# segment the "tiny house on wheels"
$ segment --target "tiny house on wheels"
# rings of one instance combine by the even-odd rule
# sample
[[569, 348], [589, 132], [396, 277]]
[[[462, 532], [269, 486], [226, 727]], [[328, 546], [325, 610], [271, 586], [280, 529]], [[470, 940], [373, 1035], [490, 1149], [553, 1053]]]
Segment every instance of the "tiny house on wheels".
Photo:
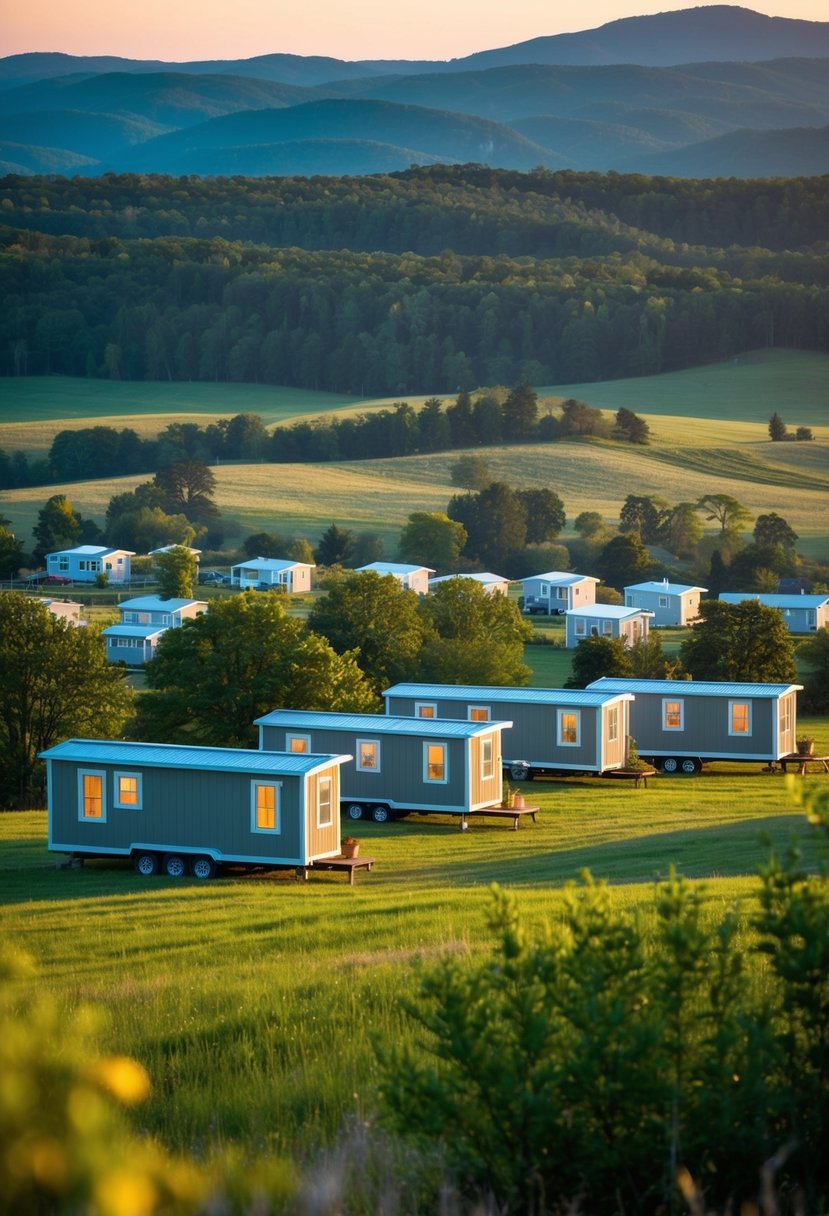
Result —
[[353, 758], [342, 768], [341, 797], [343, 811], [353, 820], [369, 817], [379, 824], [411, 812], [466, 815], [499, 804], [503, 795], [501, 731], [512, 724], [500, 721], [424, 721], [378, 715], [282, 710], [257, 718], [262, 748], [285, 750], [296, 755], [319, 750], [349, 753]]
[[208, 879], [223, 862], [303, 868], [340, 851], [339, 766], [350, 757], [339, 755], [286, 755], [252, 750], [72, 739], [41, 753], [47, 764], [49, 849], [79, 858], [130, 857], [138, 873], [148, 876], [159, 871], [173, 878], [188, 873]]
[[796, 684], [775, 684], [656, 680], [603, 677], [589, 686], [593, 691], [630, 692], [634, 698], [630, 713], [630, 730], [642, 758], [648, 759], [667, 773], [696, 773], [709, 761], [758, 761], [771, 764], [796, 750], [796, 694], [803, 686]]
[[445, 728], [447, 719], [460, 719], [480, 723], [496, 718], [509, 718], [513, 724], [505, 739], [504, 766], [514, 780], [525, 780], [541, 773], [591, 772], [598, 773], [624, 767], [627, 758], [628, 704], [634, 697], [628, 692], [400, 683], [384, 692], [387, 714], [437, 720]]

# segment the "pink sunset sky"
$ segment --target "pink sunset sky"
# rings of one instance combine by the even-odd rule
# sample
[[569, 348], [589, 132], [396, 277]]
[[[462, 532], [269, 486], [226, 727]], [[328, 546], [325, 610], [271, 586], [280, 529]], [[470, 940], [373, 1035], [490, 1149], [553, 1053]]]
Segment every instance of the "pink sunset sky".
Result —
[[[661, 0], [598, 0], [588, 5], [552, 5], [546, 0], [419, 0], [414, 6], [395, 0], [172, 0], [143, 0], [129, 5], [103, 0], [26, 0], [6, 7], [0, 39], [0, 56], [35, 51], [58, 51], [78, 55], [117, 55], [132, 58], [180, 61], [243, 58], [274, 52], [330, 56], [342, 59], [395, 58], [447, 59], [540, 36], [592, 28], [622, 17], [692, 7], [688, 0], [672, 3]], [[743, 6], [768, 15], [822, 21], [827, 19], [826, 0], [779, 0], [773, 5], [754, 3]]]

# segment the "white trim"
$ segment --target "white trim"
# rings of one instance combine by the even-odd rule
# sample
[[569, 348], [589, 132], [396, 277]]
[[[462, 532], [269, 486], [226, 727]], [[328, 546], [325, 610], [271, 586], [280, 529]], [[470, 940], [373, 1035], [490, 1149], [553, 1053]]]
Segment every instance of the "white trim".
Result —
[[[494, 735], [490, 734], [480, 738], [480, 779], [483, 781], [491, 780], [495, 775], [496, 771], [495, 760]], [[488, 766], [490, 771], [486, 772], [485, 750], [489, 749], [489, 761]]]
[[[319, 776], [317, 786], [317, 828], [320, 829], [332, 826], [334, 822], [334, 813], [333, 780], [331, 776]], [[329, 817], [326, 821], [321, 818], [322, 803], [322, 793], [323, 787], [327, 784], [328, 791], [328, 801]]]
[[[415, 701], [414, 706], [414, 717], [423, 718], [430, 720], [436, 719], [438, 715], [438, 704], [434, 701], [431, 702]], [[432, 713], [422, 713], [424, 709], [432, 710]]]
[[[286, 731], [285, 739], [286, 743], [286, 751], [291, 754], [308, 754], [312, 753], [311, 735], [293, 731]], [[305, 746], [300, 749], [294, 748], [292, 744], [294, 740], [303, 742]]]
[[[116, 771], [113, 776], [114, 785], [113, 790], [113, 809], [138, 810], [143, 810], [143, 774], [129, 771]], [[120, 782], [123, 777], [136, 780], [136, 802], [120, 802]]]
[[[684, 699], [680, 698], [667, 697], [661, 699], [661, 725], [663, 731], [684, 731]], [[677, 705], [679, 713], [679, 725], [674, 725], [669, 724], [667, 718], [667, 705]]]
[[[381, 740], [377, 739], [363, 738], [355, 738], [355, 745], [356, 754], [355, 761], [355, 771], [370, 773], [381, 773]], [[364, 744], [374, 748], [376, 764], [363, 764], [362, 751]]]
[[[581, 744], [581, 711], [577, 709], [567, 709], [559, 708], [557, 711], [557, 745], [561, 747], [579, 747]], [[572, 716], [575, 721], [575, 731], [576, 737], [574, 741], [565, 741], [563, 738], [563, 719], [565, 715], [569, 717]]]
[[[490, 706], [480, 705], [469, 705], [467, 709], [467, 721], [473, 721], [488, 722], [492, 719]], [[476, 714], [483, 714], [483, 716], [473, 716]]]
[[[80, 768], [77, 773], [78, 803], [78, 821], [83, 823], [102, 824], [107, 823], [106, 776], [106, 771]], [[101, 817], [91, 817], [84, 814], [84, 780], [87, 776], [101, 778]]]
[[[449, 784], [449, 745], [447, 740], [428, 740], [423, 742], [423, 781], [427, 784]], [[441, 747], [443, 754], [443, 777], [430, 777], [429, 772], [429, 748]]]
[[[751, 737], [753, 732], [753, 724], [752, 703], [750, 699], [741, 699], [736, 698], [728, 700], [728, 732], [729, 736], [743, 738]], [[745, 706], [747, 711], [746, 717], [747, 723], [747, 730], [734, 730], [734, 706]]]
[[[262, 834], [272, 835], [281, 834], [281, 781], [268, 781], [260, 779], [252, 779], [251, 784], [250, 802], [251, 808], [251, 833]], [[270, 828], [257, 826], [257, 791], [259, 787], [274, 789], [274, 827]]]

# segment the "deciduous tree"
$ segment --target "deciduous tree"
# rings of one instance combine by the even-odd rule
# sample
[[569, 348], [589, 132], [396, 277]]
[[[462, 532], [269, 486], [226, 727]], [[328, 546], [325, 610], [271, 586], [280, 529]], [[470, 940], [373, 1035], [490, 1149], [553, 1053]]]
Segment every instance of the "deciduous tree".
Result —
[[349, 565], [352, 559], [355, 543], [354, 533], [333, 523], [322, 535], [314, 552], [314, 556], [317, 563], [322, 566]]
[[558, 494], [549, 489], [530, 489], [517, 491], [518, 500], [523, 504], [527, 518], [526, 539], [527, 544], [541, 544], [555, 539], [564, 528], [566, 521], [566, 514], [563, 501]]
[[134, 693], [125, 680], [124, 668], [107, 663], [105, 643], [94, 626], [79, 628], [53, 617], [45, 606], [14, 591], [0, 595], [0, 805], [7, 808], [43, 805], [44, 770], [37, 753], [69, 737], [119, 737], [131, 711]]
[[523, 661], [523, 646], [532, 635], [532, 626], [521, 615], [515, 603], [503, 595], [488, 595], [476, 580], [458, 577], [439, 584], [433, 593], [421, 602], [421, 613], [427, 625], [420, 657], [420, 677], [425, 680], [451, 684], [522, 685], [529, 679], [530, 669]]
[[198, 568], [195, 555], [185, 546], [175, 546], [166, 552], [157, 554], [155, 559], [160, 597], [167, 599], [192, 597]]
[[212, 496], [216, 487], [215, 476], [207, 465], [197, 460], [188, 459], [174, 462], [163, 467], [155, 475], [155, 484], [164, 492], [164, 508], [172, 514], [183, 513], [190, 521], [205, 524], [215, 519], [220, 514]]
[[466, 530], [462, 524], [440, 512], [413, 512], [400, 534], [399, 551], [402, 561], [426, 566], [442, 573], [452, 571], [467, 540]]
[[627, 677], [633, 675], [633, 666], [623, 638], [611, 638], [599, 636], [592, 636], [583, 639], [576, 647], [572, 661], [572, 674], [565, 682], [565, 688], [584, 688], [594, 681], [602, 677]]
[[768, 425], [768, 432], [772, 441], [779, 441], [786, 438], [788, 431], [787, 425], [776, 411], [770, 417]]
[[754, 538], [756, 543], [763, 546], [774, 545], [793, 552], [799, 537], [786, 520], [774, 512], [759, 515], [755, 523], [754, 532]]
[[716, 521], [720, 526], [721, 533], [739, 533], [750, 520], [750, 511], [733, 496], [723, 493], [712, 493], [702, 496], [697, 503], [697, 508], [703, 512], [706, 519]]
[[694, 679], [770, 683], [792, 683], [796, 678], [792, 638], [779, 611], [751, 600], [735, 604], [709, 600], [701, 602], [698, 619], [689, 636], [682, 644], [680, 654], [684, 668]]

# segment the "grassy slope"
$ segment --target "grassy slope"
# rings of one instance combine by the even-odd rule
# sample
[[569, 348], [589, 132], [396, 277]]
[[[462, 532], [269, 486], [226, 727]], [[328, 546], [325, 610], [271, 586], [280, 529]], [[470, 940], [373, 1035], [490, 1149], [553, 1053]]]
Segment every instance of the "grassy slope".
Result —
[[[532, 783], [523, 788], [543, 813], [514, 833], [497, 821], [482, 821], [461, 835], [454, 821], [435, 816], [384, 826], [361, 824], [358, 833], [377, 867], [351, 890], [339, 875], [322, 874], [301, 885], [289, 874], [228, 878], [207, 884], [139, 879], [121, 862], [94, 862], [79, 871], [54, 871], [46, 850], [44, 812], [0, 816], [0, 878], [5, 896], [0, 921], [4, 939], [30, 950], [41, 966], [40, 986], [66, 1008], [85, 1001], [107, 1005], [110, 1021], [105, 1045], [143, 1060], [154, 1081], [155, 1095], [140, 1122], [175, 1147], [194, 1148], [213, 1136], [238, 1138], [257, 1153], [266, 1145], [293, 1152], [333, 1135], [354, 1104], [371, 1114], [378, 1081], [371, 1042], [401, 1033], [400, 996], [413, 991], [418, 963], [445, 953], [471, 954], [486, 949], [488, 890], [493, 881], [510, 888], [531, 920], [556, 914], [562, 886], [585, 867], [613, 881], [614, 899], [638, 907], [673, 863], [688, 877], [706, 879], [715, 910], [754, 889], [749, 877], [765, 854], [757, 833], [764, 830], [782, 850], [792, 831], [803, 834], [802, 820], [790, 806], [782, 777], [720, 766], [698, 778], [654, 778], [646, 791], [592, 778]], [[819, 722], [817, 732], [823, 748], [829, 745], [828, 727]]]

